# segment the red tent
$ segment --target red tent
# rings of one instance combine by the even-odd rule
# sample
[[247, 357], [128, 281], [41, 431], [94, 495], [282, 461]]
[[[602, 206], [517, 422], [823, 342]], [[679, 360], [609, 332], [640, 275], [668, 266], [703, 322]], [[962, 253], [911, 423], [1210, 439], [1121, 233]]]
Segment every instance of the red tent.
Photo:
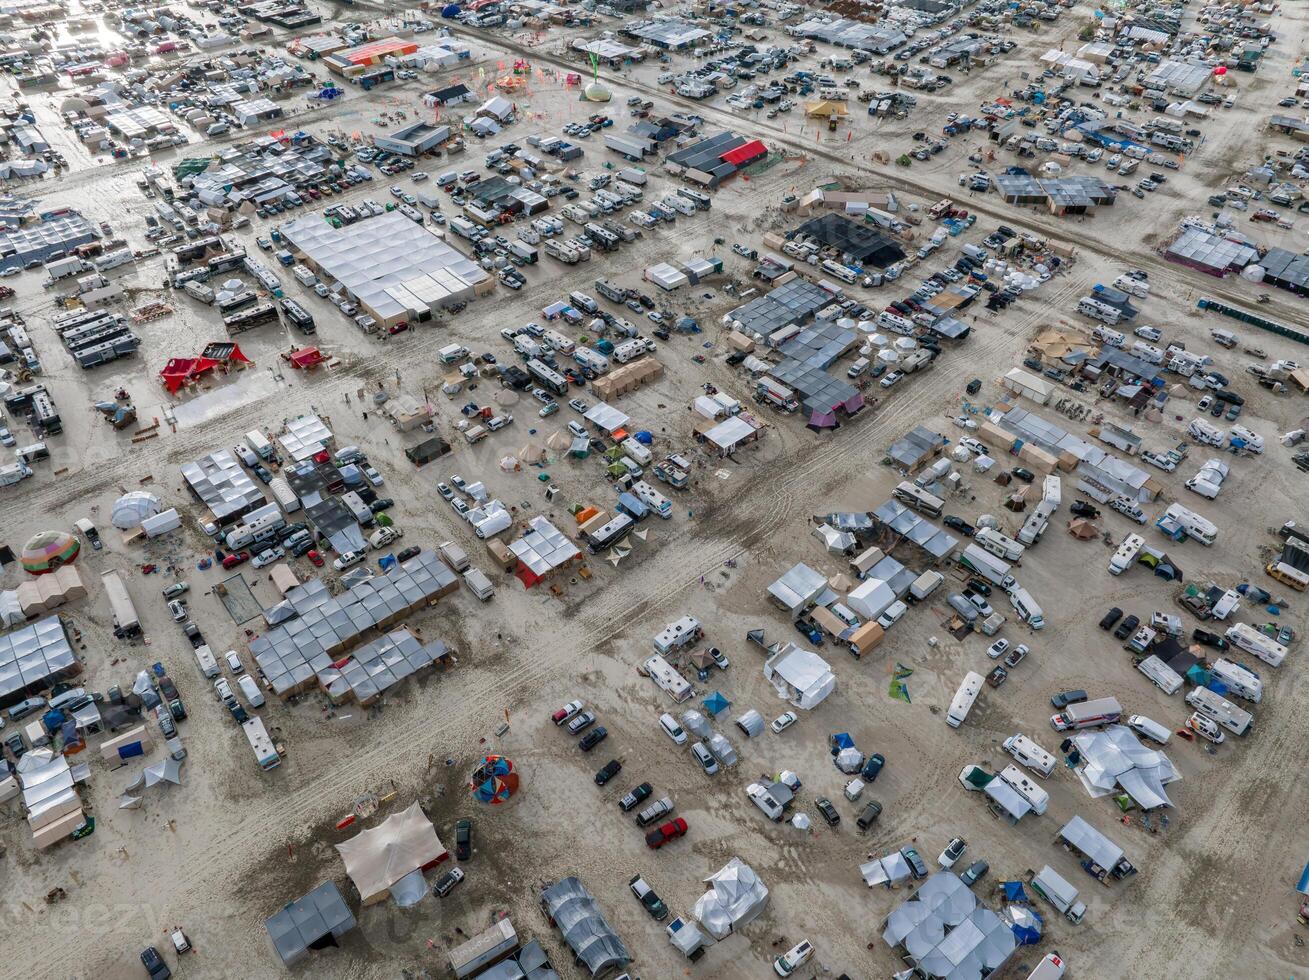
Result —
[[738, 167], [743, 166], [767, 154], [766, 145], [760, 140], [756, 139], [723, 154], [721, 158], [723, 161]]
[[170, 393], [175, 393], [186, 384], [217, 368], [221, 368], [225, 373], [233, 364], [249, 364], [254, 363], [245, 356], [237, 344], [229, 342], [216, 342], [207, 344], [200, 356], [193, 358], [171, 358], [160, 373], [161, 381]]
[[161, 380], [169, 393], [176, 393], [180, 388], [218, 366], [220, 362], [211, 358], [199, 357], [197, 358], [174, 358], [169, 360], [160, 374]]
[[306, 347], [293, 351], [286, 356], [293, 369], [306, 369], [311, 368], [325, 360], [318, 348], [314, 347]]

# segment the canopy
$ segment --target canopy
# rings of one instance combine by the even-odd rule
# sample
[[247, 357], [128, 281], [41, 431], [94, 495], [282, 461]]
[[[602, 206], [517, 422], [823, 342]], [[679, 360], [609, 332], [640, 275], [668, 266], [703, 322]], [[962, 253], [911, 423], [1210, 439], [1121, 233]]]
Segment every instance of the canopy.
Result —
[[407, 810], [393, 815], [377, 827], [367, 830], [336, 846], [345, 865], [347, 873], [355, 883], [364, 905], [383, 899], [402, 878], [416, 870], [431, 867], [448, 857], [448, 852], [440, 842], [432, 825], [416, 800]]
[[703, 705], [710, 715], [716, 715], [727, 708], [730, 704], [729, 700], [718, 691], [716, 691], [703, 701]]
[[888, 887], [909, 877], [911, 872], [907, 860], [897, 851], [861, 865], [859, 870], [867, 886], [871, 887], [877, 884], [886, 884]]
[[1083, 519], [1077, 519], [1070, 522], [1068, 526], [1069, 533], [1076, 538], [1083, 540], [1089, 540], [1098, 536], [1098, 530], [1090, 521]]
[[288, 904], [264, 922], [277, 953], [286, 966], [291, 966], [307, 955], [309, 949], [335, 944], [335, 938], [354, 928], [357, 922], [334, 883], [328, 880], [302, 898]]
[[129, 530], [137, 527], [146, 519], [160, 513], [161, 503], [158, 497], [145, 491], [137, 490], [121, 496], [114, 504], [111, 511], [111, 523], [120, 530]]
[[21, 566], [32, 575], [40, 575], [55, 571], [61, 566], [75, 561], [80, 549], [80, 540], [70, 532], [50, 530], [37, 533], [25, 545], [21, 554]]
[[473, 773], [472, 780], [475, 798], [483, 803], [498, 804], [508, 800], [513, 793], [517, 791], [519, 784], [519, 777], [511, 760], [505, 757], [496, 755], [487, 755]]

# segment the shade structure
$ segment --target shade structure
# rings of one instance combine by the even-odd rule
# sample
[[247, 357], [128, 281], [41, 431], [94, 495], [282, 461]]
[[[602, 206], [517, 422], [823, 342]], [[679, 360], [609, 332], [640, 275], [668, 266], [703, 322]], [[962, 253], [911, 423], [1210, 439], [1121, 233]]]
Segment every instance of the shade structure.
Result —
[[158, 497], [145, 491], [132, 491], [122, 496], [114, 503], [111, 513], [111, 523], [120, 530], [129, 530], [137, 527], [146, 519], [160, 513], [161, 503]]
[[[449, 854], [439, 840], [430, 821], [423, 812], [417, 801], [406, 810], [392, 815], [379, 826], [363, 831], [355, 837], [336, 846], [349, 875], [358, 889], [364, 906], [388, 897], [394, 887], [415, 870], [425, 870], [446, 859]], [[407, 887], [401, 886], [402, 900], [407, 893]]]
[[1076, 538], [1083, 540], [1089, 540], [1097, 536], [1099, 532], [1093, 523], [1084, 519], [1077, 519], [1070, 522], [1068, 526], [1069, 533]]
[[519, 776], [512, 761], [505, 757], [497, 755], [487, 755], [473, 773], [472, 781], [474, 797], [481, 802], [496, 805], [506, 801], [519, 789]]
[[80, 550], [80, 540], [70, 533], [62, 531], [43, 531], [35, 535], [26, 543], [21, 554], [21, 566], [32, 575], [46, 574], [74, 561]]

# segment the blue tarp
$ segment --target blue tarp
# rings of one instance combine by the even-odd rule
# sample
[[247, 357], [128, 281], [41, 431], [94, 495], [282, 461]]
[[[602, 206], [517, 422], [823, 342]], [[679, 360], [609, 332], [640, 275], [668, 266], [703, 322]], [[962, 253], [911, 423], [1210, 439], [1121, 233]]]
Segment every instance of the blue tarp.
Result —
[[854, 748], [855, 744], [853, 738], [847, 733], [832, 734], [829, 738], [829, 747], [832, 754], [835, 755], [841, 751], [848, 748]]
[[1297, 885], [1297, 891], [1302, 894], [1309, 895], [1309, 864], [1306, 864]]
[[1008, 882], [1003, 882], [1004, 897], [1006, 901], [1028, 901], [1022, 882], [1010, 881]]

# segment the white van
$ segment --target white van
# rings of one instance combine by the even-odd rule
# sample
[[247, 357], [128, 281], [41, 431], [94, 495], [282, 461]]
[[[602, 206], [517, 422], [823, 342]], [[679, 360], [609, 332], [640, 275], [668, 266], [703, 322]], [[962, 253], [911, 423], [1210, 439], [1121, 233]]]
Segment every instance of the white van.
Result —
[[1171, 733], [1168, 728], [1142, 715], [1131, 715], [1127, 723], [1129, 728], [1161, 745], [1166, 745], [1170, 739]]
[[1005, 740], [1003, 744], [1003, 749], [1020, 763], [1043, 777], [1048, 777], [1054, 770], [1056, 763], [1055, 756], [1044, 749], [1028, 736], [1018, 733]]
[[1027, 980], [1059, 980], [1064, 976], [1066, 969], [1066, 963], [1056, 950], [1046, 955], [1032, 972], [1028, 975]]
[[252, 707], [257, 708], [263, 707], [265, 703], [265, 698], [260, 689], [258, 683], [249, 673], [245, 673], [237, 679], [238, 686]]
[[860, 377], [868, 371], [871, 363], [867, 357], [859, 357], [847, 371], [847, 376], [852, 379]]
[[469, 352], [466, 348], [458, 344], [450, 344], [440, 349], [438, 353], [442, 364], [450, 364], [460, 360], [467, 356]]

